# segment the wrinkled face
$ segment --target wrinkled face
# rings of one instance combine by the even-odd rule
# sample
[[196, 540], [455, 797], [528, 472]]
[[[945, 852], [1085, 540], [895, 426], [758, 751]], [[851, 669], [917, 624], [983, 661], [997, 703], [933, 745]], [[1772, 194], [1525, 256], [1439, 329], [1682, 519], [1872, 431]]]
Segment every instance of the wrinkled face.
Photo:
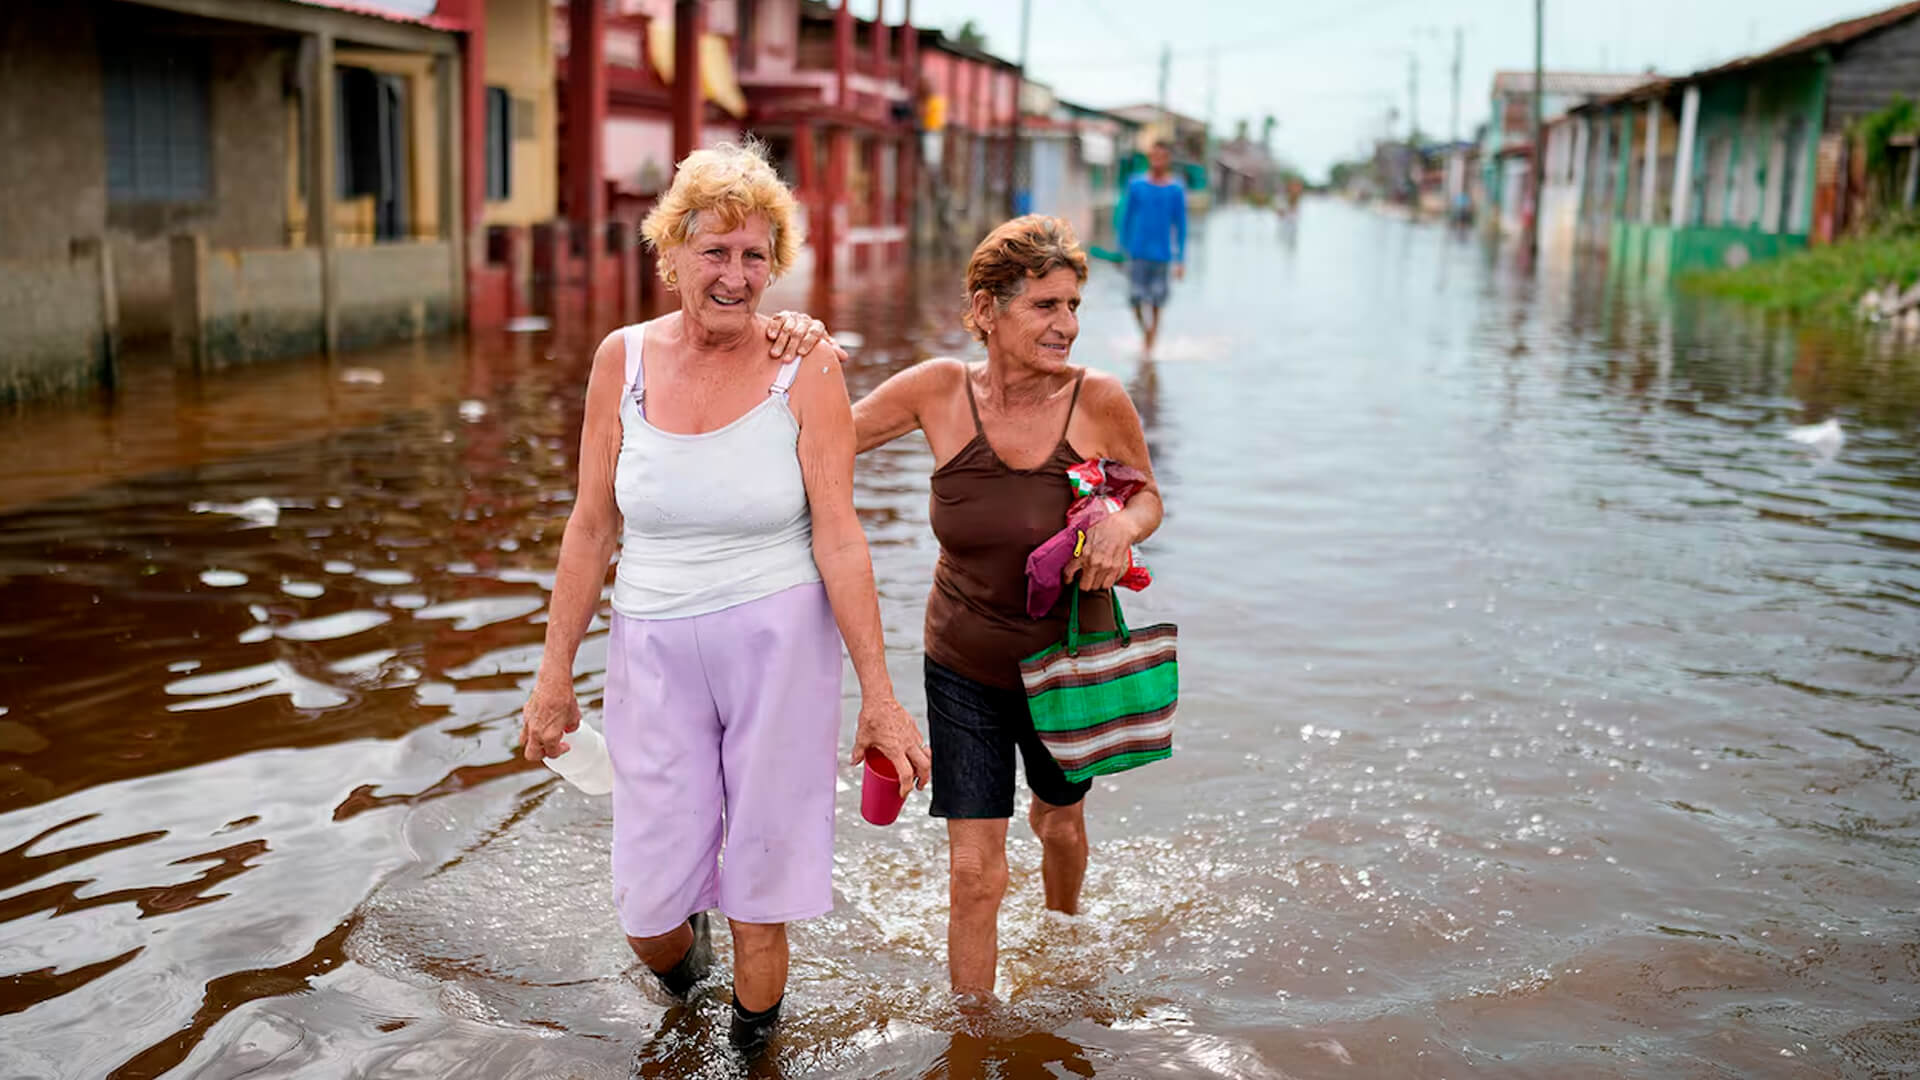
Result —
[[1063, 371], [1068, 367], [1071, 348], [1079, 332], [1077, 312], [1081, 302], [1081, 286], [1072, 269], [1056, 268], [1043, 277], [1028, 280], [1025, 289], [1002, 310], [990, 297], [983, 294], [985, 313], [976, 309], [976, 320], [989, 331], [988, 348], [1003, 359], [1039, 371]]
[[1156, 172], [1165, 172], [1171, 169], [1172, 155], [1170, 149], [1162, 145], [1156, 145], [1149, 150], [1149, 161], [1151, 169]]
[[714, 231], [697, 218], [695, 230], [685, 243], [670, 251], [683, 313], [712, 330], [728, 330], [750, 323], [771, 276], [772, 246], [771, 226], [764, 214], [750, 216], [739, 228], [724, 232]]

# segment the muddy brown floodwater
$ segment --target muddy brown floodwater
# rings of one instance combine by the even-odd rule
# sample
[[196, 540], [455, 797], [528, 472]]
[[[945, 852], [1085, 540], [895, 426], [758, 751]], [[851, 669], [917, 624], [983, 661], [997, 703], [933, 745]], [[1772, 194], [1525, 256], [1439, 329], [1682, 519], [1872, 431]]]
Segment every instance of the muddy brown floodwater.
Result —
[[[962, 1021], [944, 993], [944, 836], [918, 796], [896, 828], [865, 826], [851, 784], [841, 790], [836, 911], [796, 929], [793, 980], [774, 1070], [787, 1077], [1765, 1077], [1913, 1075], [1920, 1040], [1920, 357], [1870, 338], [1810, 332], [1610, 280], [1603, 262], [1524, 273], [1473, 239], [1320, 201], [1289, 234], [1253, 211], [1212, 215], [1153, 362], [1134, 347], [1119, 273], [1096, 265], [1075, 358], [1124, 376], [1147, 423], [1170, 513], [1148, 553], [1159, 578], [1133, 616], [1180, 621], [1185, 689], [1174, 760], [1097, 784], [1089, 809], [1095, 851], [1081, 918], [1042, 916], [1036, 842], [1016, 823], [997, 1014]], [[724, 1077], [724, 986], [678, 1011], [632, 979], [607, 888], [608, 807], [522, 765], [513, 750], [570, 493], [589, 329], [240, 371], [193, 382], [139, 366], [113, 404], [31, 409], [0, 430], [0, 1074], [9, 1077]], [[861, 462], [858, 502], [875, 551], [894, 677], [917, 710], [920, 612], [931, 570], [925, 443], [907, 440]], [[834, 325], [864, 335], [849, 372], [857, 393], [922, 356], [965, 349], [948, 268], [818, 300]], [[579, 661], [588, 700], [597, 700], [606, 639], [596, 629]], [[1831, 417], [1847, 438], [1829, 454], [1786, 435]]]

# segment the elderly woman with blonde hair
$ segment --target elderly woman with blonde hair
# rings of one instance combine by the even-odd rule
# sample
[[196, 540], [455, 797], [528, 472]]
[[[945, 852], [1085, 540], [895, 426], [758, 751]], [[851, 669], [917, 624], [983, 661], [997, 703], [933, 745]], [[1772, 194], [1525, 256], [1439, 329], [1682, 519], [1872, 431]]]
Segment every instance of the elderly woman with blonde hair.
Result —
[[1068, 223], [1035, 214], [1001, 224], [978, 245], [967, 266], [964, 326], [986, 347], [984, 362], [932, 358], [892, 376], [854, 408], [858, 446], [862, 453], [915, 430], [923, 431], [938, 464], [932, 473], [930, 525], [941, 547], [925, 618], [925, 682], [933, 761], [932, 815], [947, 818], [950, 853], [949, 965], [952, 988], [964, 997], [990, 997], [996, 980], [998, 911], [1008, 884], [1006, 837], [1014, 808], [1016, 751], [1032, 794], [1027, 819], [1041, 842], [1045, 906], [1075, 914], [1089, 857], [1083, 802], [1091, 783], [1069, 781], [1037, 735], [1022, 688], [1019, 661], [1064, 637], [1070, 593], [1039, 620], [1027, 615], [1026, 559], [1061, 527], [1074, 496], [1065, 470], [1087, 458], [1115, 459], [1148, 474], [1147, 484], [1124, 508], [1089, 528], [1084, 548], [1066, 572], [1088, 594], [1081, 616], [1089, 630], [1113, 630], [1109, 591], [1129, 567], [1129, 547], [1157, 529], [1163, 513], [1140, 420], [1120, 379], [1071, 363], [1087, 261]]
[[769, 320], [755, 312], [764, 288], [793, 264], [801, 244], [793, 197], [757, 148], [725, 146], [691, 154], [642, 228], [680, 310], [609, 334], [597, 349], [588, 383], [577, 496], [563, 538], [542, 665], [524, 717], [525, 754], [532, 760], [560, 753], [579, 722], [572, 663], [599, 601], [608, 561], [618, 547], [603, 723], [614, 772], [612, 877], [617, 914], [634, 952], [672, 995], [685, 996], [712, 962], [706, 912], [716, 908], [728, 918], [734, 942], [734, 1043], [749, 1052], [764, 1046], [779, 1013], [788, 971], [786, 924], [830, 910], [842, 640], [862, 688], [853, 760], [875, 747], [893, 762], [904, 789], [929, 779], [928, 754], [889, 682], [870, 554], [851, 501], [855, 427], [839, 363], [815, 354], [781, 363], [768, 357]]

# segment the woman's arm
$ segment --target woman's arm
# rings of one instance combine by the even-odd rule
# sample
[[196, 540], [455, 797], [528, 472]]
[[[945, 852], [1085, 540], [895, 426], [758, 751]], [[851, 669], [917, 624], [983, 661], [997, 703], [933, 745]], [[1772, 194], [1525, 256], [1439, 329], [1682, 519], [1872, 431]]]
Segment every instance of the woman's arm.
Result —
[[861, 687], [861, 707], [851, 762], [859, 763], [870, 747], [881, 750], [901, 779], [901, 794], [931, 781], [929, 757], [912, 719], [897, 701], [885, 663], [883, 634], [869, 549], [852, 503], [855, 425], [840, 365], [805, 363], [791, 393], [800, 430], [798, 453], [811, 513], [814, 557]]
[[895, 374], [852, 407], [857, 453], [865, 453], [922, 427], [922, 409], [930, 394], [937, 393], [945, 381], [954, 379], [957, 368], [964, 377], [964, 366], [959, 360], [941, 358], [924, 361]]
[[596, 351], [589, 380], [581, 441], [579, 475], [574, 504], [563, 533], [542, 658], [534, 689], [523, 714], [523, 752], [529, 761], [556, 756], [569, 748], [562, 736], [578, 727], [580, 718], [573, 680], [573, 664], [581, 641], [598, 606], [610, 560], [620, 538], [620, 520], [612, 483], [620, 444], [619, 398], [625, 379], [625, 350], [621, 333], [608, 334]]
[[1130, 498], [1125, 507], [1089, 528], [1083, 553], [1068, 566], [1064, 574], [1069, 582], [1078, 578], [1082, 590], [1110, 589], [1130, 567], [1130, 547], [1152, 535], [1162, 522], [1163, 507], [1139, 416], [1121, 382], [1111, 374], [1089, 370], [1082, 391], [1082, 405], [1093, 436], [1082, 445], [1092, 444], [1099, 456], [1113, 459], [1142, 471], [1148, 477], [1144, 487]]

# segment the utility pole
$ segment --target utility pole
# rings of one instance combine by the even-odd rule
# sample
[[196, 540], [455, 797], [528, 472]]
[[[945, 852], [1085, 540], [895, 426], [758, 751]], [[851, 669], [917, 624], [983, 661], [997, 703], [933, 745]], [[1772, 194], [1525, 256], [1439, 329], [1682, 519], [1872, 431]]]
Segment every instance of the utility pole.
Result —
[[1529, 165], [1529, 199], [1531, 206], [1526, 225], [1526, 250], [1530, 261], [1538, 255], [1539, 231], [1540, 197], [1543, 178], [1543, 140], [1542, 103], [1544, 86], [1543, 69], [1543, 44], [1544, 0], [1535, 0], [1535, 35], [1533, 92], [1531, 102], [1531, 151]]
[[[1031, 0], [1022, 0], [1018, 82], [1017, 80], [1007, 165], [1007, 180], [1010, 209], [1016, 214], [1021, 212], [1019, 195], [1021, 170], [1019, 164], [1022, 152], [1021, 133], [1024, 111], [1022, 102], [1027, 75], [1029, 52]], [[1027, 211], [1031, 212], [1033, 208], [1028, 206]]]
[[1418, 97], [1419, 59], [1417, 51], [1409, 51], [1409, 74], [1408, 78], [1409, 112], [1408, 145], [1412, 146], [1418, 142]]
[[1450, 141], [1457, 144], [1460, 139], [1459, 116], [1462, 54], [1463, 50], [1463, 30], [1457, 25], [1454, 29], [1454, 50], [1451, 68], [1451, 109], [1449, 131]]
[[1159, 72], [1159, 95], [1158, 102], [1162, 120], [1167, 126], [1166, 138], [1171, 141], [1172, 136], [1172, 125], [1168, 114], [1169, 102], [1169, 86], [1171, 55], [1170, 44], [1163, 42]]

